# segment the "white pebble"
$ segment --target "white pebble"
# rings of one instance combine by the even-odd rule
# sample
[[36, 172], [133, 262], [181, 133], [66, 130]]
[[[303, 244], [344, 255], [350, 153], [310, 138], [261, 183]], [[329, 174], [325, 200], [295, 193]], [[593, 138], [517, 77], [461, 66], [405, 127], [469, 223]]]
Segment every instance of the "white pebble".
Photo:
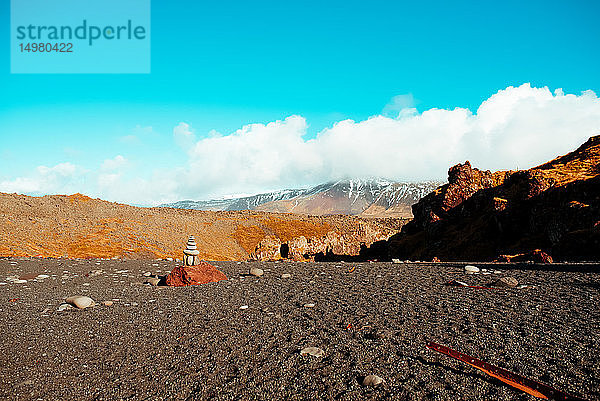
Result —
[[301, 355], [305, 355], [307, 354], [315, 357], [319, 357], [323, 356], [324, 352], [323, 350], [317, 347], [307, 347], [303, 349], [300, 352]]
[[75, 295], [77, 296], [73, 296], [69, 297], [65, 300], [67, 303], [72, 305], [80, 309], [82, 309], [96, 305], [93, 299], [89, 297], [85, 296]]
[[369, 375], [365, 377], [363, 381], [363, 386], [376, 386], [382, 383], [383, 381], [384, 380], [380, 377], [375, 375]]
[[247, 305], [243, 305], [239, 308], [243, 310], [250, 308], [249, 307], [248, 305]]
[[472, 265], [466, 265], [464, 268], [465, 272], [469, 274], [471, 274], [479, 272], [481, 270], [477, 267]]

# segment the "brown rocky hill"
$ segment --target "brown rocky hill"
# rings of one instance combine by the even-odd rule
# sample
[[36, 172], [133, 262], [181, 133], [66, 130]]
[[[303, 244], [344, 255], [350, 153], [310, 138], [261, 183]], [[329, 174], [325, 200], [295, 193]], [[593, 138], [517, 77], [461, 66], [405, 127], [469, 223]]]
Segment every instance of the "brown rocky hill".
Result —
[[320, 252], [353, 255], [357, 255], [362, 247], [387, 238], [398, 230], [403, 221], [366, 219], [348, 216], [335, 216], [321, 217], [246, 211], [215, 212], [166, 208], [141, 208], [94, 199], [80, 194], [36, 197], [0, 193], [0, 256], [30, 256], [84, 258], [90, 257], [107, 258], [118, 257], [135, 259], [150, 258], [179, 258], [188, 236], [195, 235], [201, 258], [209, 260], [244, 260], [250, 258], [275, 259], [280, 257], [282, 246], [286, 256], [302, 259]]
[[529, 170], [492, 172], [475, 169], [468, 162], [449, 168], [449, 182], [428, 195], [413, 206], [414, 219], [402, 228], [402, 232], [391, 237], [388, 243], [388, 256], [396, 258], [430, 260], [435, 257], [443, 260], [492, 260], [504, 255], [527, 254], [539, 248], [558, 260], [600, 260], [600, 136], [595, 136], [571, 153]]

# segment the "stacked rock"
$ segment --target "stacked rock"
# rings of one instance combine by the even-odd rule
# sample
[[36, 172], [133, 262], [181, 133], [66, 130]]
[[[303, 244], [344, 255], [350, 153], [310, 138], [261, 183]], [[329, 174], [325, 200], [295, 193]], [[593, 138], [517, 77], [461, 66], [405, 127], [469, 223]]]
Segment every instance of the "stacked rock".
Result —
[[187, 245], [185, 250], [183, 250], [184, 255], [183, 260], [185, 266], [194, 266], [199, 264], [199, 257], [198, 259], [199, 252], [196, 245], [195, 239], [193, 235], [191, 235], [188, 240], [186, 245]]

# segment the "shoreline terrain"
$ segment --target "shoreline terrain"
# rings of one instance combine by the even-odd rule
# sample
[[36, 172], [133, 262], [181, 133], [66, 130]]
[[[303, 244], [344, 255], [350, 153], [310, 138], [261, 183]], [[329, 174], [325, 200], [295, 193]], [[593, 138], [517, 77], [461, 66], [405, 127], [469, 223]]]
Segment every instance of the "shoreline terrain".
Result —
[[[178, 265], [172, 260], [137, 260], [1, 258], [0, 267], [1, 296], [0, 313], [0, 400], [116, 400], [127, 399], [232, 400], [236, 399], [435, 400], [529, 400], [533, 398], [459, 362], [424, 348], [428, 339], [589, 400], [600, 399], [600, 325], [598, 264], [479, 264], [486, 274], [465, 274], [463, 263], [411, 263], [211, 262], [229, 278], [215, 283], [177, 288], [142, 285], [145, 273], [164, 274]], [[509, 275], [527, 287], [480, 289], [445, 285], [455, 279], [478, 287]], [[58, 310], [60, 304], [71, 295], [87, 295], [99, 303], [94, 308]], [[377, 387], [362, 386], [362, 378], [373, 373], [385, 380]], [[299, 353], [305, 347], [317, 347], [323, 350], [321, 358]], [[260, 278], [247, 274], [252, 265], [265, 270]], [[101, 301], [112, 301], [112, 306], [101, 305]]]

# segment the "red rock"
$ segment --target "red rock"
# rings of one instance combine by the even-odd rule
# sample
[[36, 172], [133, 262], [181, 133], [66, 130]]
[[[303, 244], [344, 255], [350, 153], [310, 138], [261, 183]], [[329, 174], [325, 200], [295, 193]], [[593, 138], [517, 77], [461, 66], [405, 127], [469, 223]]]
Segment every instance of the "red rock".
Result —
[[199, 265], [193, 266], [178, 266], [174, 269], [171, 272], [166, 278], [166, 285], [171, 286], [178, 286], [197, 285], [220, 281], [221, 280], [227, 280], [226, 276], [214, 266], [206, 262], [202, 261]]
[[502, 255], [495, 261], [500, 262], [506, 262], [510, 263], [521, 262], [547, 263], [553, 263], [553, 259], [550, 255], [540, 249], [536, 249], [531, 252], [513, 255]]
[[442, 261], [438, 258], [438, 257], [434, 257], [432, 260], [433, 263], [438, 263]]

